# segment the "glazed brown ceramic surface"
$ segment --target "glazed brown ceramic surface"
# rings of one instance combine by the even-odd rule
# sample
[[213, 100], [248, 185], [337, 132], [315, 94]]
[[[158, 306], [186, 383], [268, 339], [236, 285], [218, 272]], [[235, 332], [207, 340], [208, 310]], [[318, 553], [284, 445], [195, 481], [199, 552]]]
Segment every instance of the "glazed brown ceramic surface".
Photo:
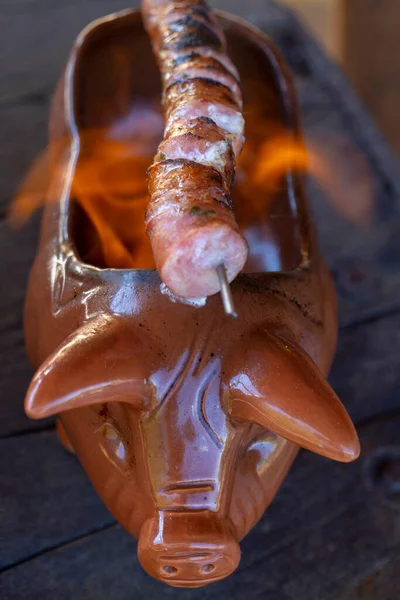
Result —
[[[235, 212], [251, 249], [246, 271], [231, 284], [239, 318], [234, 321], [224, 314], [219, 294], [200, 307], [183, 304], [163, 292], [144, 233], [145, 171], [162, 136], [159, 102], [159, 77], [138, 12], [128, 11], [94, 22], [78, 37], [54, 100], [51, 122], [53, 172], [38, 254], [31, 273], [26, 309], [26, 342], [30, 360], [38, 370], [26, 397], [26, 411], [33, 419], [60, 414], [59, 432], [64, 444], [73, 448], [99, 495], [116, 518], [138, 541], [139, 560], [149, 574], [174, 586], [197, 587], [230, 575], [240, 562], [239, 542], [253, 527], [275, 495], [300, 446], [340, 461], [352, 461], [359, 453], [358, 437], [344, 408], [325, 380], [335, 349], [337, 328], [335, 296], [330, 276], [318, 253], [314, 229], [300, 176], [287, 171], [272, 188], [252, 176], [260, 146], [272, 135], [298, 136], [297, 112], [291, 79], [279, 55], [262, 34], [229, 15], [219, 15], [228, 39], [231, 56], [241, 74], [247, 118], [247, 143], [234, 188]], [[133, 188], [114, 191], [113, 211], [98, 188], [91, 204], [83, 198], [81, 177], [91, 157], [102, 151], [96, 131], [107, 144], [123, 142], [131, 150], [127, 164]], [[118, 160], [112, 164], [117, 172], [125, 171]]]

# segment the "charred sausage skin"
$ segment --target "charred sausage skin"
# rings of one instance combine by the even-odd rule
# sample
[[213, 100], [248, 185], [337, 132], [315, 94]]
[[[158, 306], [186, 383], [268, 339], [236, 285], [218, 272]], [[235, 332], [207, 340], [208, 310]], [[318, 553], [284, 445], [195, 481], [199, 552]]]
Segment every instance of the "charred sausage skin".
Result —
[[234, 180], [236, 160], [243, 146], [244, 119], [242, 113], [242, 98], [238, 73], [227, 54], [225, 37], [208, 5], [201, 0], [142, 0], [142, 11], [145, 23], [161, 73], [163, 89], [163, 106], [166, 123], [164, 136], [149, 172], [149, 186], [150, 200], [146, 215], [146, 224], [158, 270], [163, 281], [175, 295], [185, 298], [205, 297], [220, 291], [216, 268], [221, 262], [225, 264], [228, 280], [232, 281], [244, 266], [248, 250], [246, 242], [240, 233], [232, 209], [230, 190]]

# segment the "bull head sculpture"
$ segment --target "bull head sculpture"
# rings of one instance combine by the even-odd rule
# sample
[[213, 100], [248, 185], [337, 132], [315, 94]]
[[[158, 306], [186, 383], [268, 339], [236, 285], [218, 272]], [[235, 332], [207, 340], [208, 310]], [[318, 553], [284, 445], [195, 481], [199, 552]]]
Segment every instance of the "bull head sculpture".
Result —
[[[295, 444], [336, 460], [349, 461], [357, 457], [359, 450], [358, 438], [347, 412], [314, 363], [297, 344], [265, 331], [253, 335], [227, 358], [220, 356], [202, 365], [196, 352], [183, 351], [174, 367], [167, 370], [160, 357], [150, 351], [145, 339], [129, 320], [100, 317], [86, 323], [49, 357], [36, 374], [27, 396], [26, 411], [30, 417], [39, 418], [61, 413], [62, 422], [79, 457], [82, 445], [93, 444], [96, 440], [82, 439], [67, 415], [80, 410], [79, 421], [93, 422], [92, 432], [101, 430], [109, 438], [107, 450], [101, 435], [98, 442], [113, 464], [119, 463], [119, 472], [129, 485], [132, 475], [142, 488], [150, 513], [134, 518], [135, 506], [129, 506], [126, 514], [111, 504], [110, 508], [127, 528], [139, 535], [139, 558], [144, 568], [152, 575], [176, 585], [197, 586], [226, 576], [236, 568], [240, 558], [239, 537], [230, 515], [239, 463], [255, 443], [269, 436], [269, 444], [286, 448], [286, 455], [278, 454], [284, 465]], [[101, 480], [96, 460], [94, 465], [86, 467], [94, 482]], [[241, 489], [242, 505], [249, 510], [245, 489]], [[265, 460], [277, 460], [273, 453]], [[258, 473], [252, 472], [247, 476], [254, 479]], [[100, 414], [106, 415], [103, 424], [99, 418]]]
[[[302, 183], [293, 173], [279, 182], [272, 196], [253, 178], [245, 176], [271, 127], [298, 136], [293, 86], [283, 62], [266, 37], [244, 23], [226, 15], [218, 16], [227, 34], [230, 51], [241, 76], [248, 124], [248, 154], [233, 198], [238, 218], [249, 240], [250, 256], [246, 271], [233, 282], [232, 291], [240, 318], [233, 322], [223, 314], [219, 297], [210, 297], [201, 309], [179, 303], [162, 293], [158, 276], [146, 261], [133, 270], [124, 261], [130, 247], [145, 248], [144, 238], [128, 237], [142, 219], [144, 170], [135, 201], [122, 185], [122, 197], [109, 206], [101, 195], [104, 173], [101, 168], [100, 187], [87, 186], [90, 202], [73, 203], [78, 190], [76, 172], [98, 147], [97, 137], [91, 147], [84, 135], [90, 129], [103, 132], [102, 140], [135, 138], [135, 132], [145, 130], [157, 112], [140, 128], [142, 109], [157, 106], [160, 95], [159, 76], [138, 12], [126, 11], [93, 23], [79, 36], [54, 101], [51, 132], [62, 150], [57, 153], [51, 189], [60, 198], [46, 207], [40, 247], [31, 275], [26, 306], [26, 340], [31, 363], [38, 369], [26, 396], [26, 413], [34, 419], [59, 414], [58, 426], [62, 441], [75, 452], [102, 500], [123, 526], [138, 539], [139, 562], [153, 576], [174, 586], [195, 587], [223, 578], [235, 569], [240, 559], [239, 541], [250, 531], [275, 496], [300, 446], [338, 461], [352, 461], [359, 453], [358, 437], [344, 408], [325, 380], [335, 348], [337, 323], [334, 287], [319, 254]], [[114, 161], [118, 177], [134, 165]], [[116, 264], [107, 263], [116, 242]], [[141, 150], [146, 137], [135, 140]]]

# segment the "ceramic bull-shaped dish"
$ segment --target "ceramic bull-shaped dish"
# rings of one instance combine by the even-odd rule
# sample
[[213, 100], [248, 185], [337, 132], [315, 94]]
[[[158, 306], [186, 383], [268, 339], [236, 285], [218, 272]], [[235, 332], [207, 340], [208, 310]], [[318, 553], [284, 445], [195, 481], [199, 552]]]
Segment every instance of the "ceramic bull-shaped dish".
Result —
[[[145, 171], [162, 135], [159, 76], [138, 11], [126, 11], [94, 22], [78, 37], [54, 99], [51, 121], [52, 176], [38, 254], [31, 273], [26, 309], [26, 338], [28, 354], [37, 371], [26, 397], [26, 411], [32, 419], [57, 414], [61, 441], [76, 454], [105, 505], [138, 541], [138, 555], [143, 568], [152, 576], [173, 586], [198, 587], [225, 577], [235, 570], [240, 560], [239, 543], [259, 519], [276, 494], [300, 447], [346, 463], [359, 454], [358, 438], [347, 412], [325, 380], [334, 354], [337, 329], [335, 295], [330, 277], [319, 255], [302, 177], [288, 168], [274, 187], [251, 175], [262, 145], [272, 133], [300, 139], [292, 80], [278, 53], [264, 35], [236, 18], [220, 13], [232, 58], [241, 73], [247, 119], [247, 141], [234, 190], [235, 211], [251, 248], [245, 271], [231, 284], [239, 319], [225, 316], [219, 295], [208, 298], [204, 306], [185, 304], [166, 294], [146, 248], [142, 198], [146, 193]], [[124, 148], [125, 155], [111, 160], [111, 166], [119, 174], [108, 187], [97, 185], [104, 172], [100, 158], [104, 148]], [[129, 195], [121, 182], [127, 170], [126, 182], [137, 177]], [[115, 204], [107, 204], [100, 190], [107, 190]], [[124, 262], [124, 252], [135, 260], [136, 266]]]

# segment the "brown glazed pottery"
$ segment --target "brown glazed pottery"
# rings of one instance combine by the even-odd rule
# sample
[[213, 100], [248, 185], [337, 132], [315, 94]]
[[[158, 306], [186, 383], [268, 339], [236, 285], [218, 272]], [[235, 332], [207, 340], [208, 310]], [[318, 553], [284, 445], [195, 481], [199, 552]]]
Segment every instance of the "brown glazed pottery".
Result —
[[[250, 246], [249, 263], [231, 286], [239, 318], [225, 316], [219, 294], [197, 303], [182, 303], [165, 291], [154, 267], [144, 232], [145, 174], [162, 134], [159, 76], [138, 11], [125, 11], [93, 22], [78, 37], [55, 96], [51, 118], [52, 176], [44, 214], [39, 249], [31, 273], [26, 305], [26, 340], [28, 356], [37, 371], [26, 396], [26, 413], [36, 419], [59, 414], [58, 431], [65, 446], [74, 451], [102, 500], [126, 530], [138, 539], [138, 559], [151, 576], [175, 587], [198, 587], [226, 577], [237, 568], [240, 558], [239, 541], [249, 532], [274, 498], [300, 446], [338, 461], [351, 461], [359, 455], [359, 441], [348, 414], [325, 380], [334, 354], [337, 331], [335, 295], [331, 279], [319, 254], [302, 176], [288, 167], [273, 185], [255, 175], [265, 143], [273, 135], [301, 140], [292, 80], [281, 57], [262, 32], [223, 12], [218, 14], [227, 36], [230, 54], [240, 73], [244, 92], [247, 140], [233, 192], [235, 211]], [[108, 180], [100, 159], [105, 147], [112, 175]], [[105, 190], [115, 204], [105, 203], [101, 190]]]

